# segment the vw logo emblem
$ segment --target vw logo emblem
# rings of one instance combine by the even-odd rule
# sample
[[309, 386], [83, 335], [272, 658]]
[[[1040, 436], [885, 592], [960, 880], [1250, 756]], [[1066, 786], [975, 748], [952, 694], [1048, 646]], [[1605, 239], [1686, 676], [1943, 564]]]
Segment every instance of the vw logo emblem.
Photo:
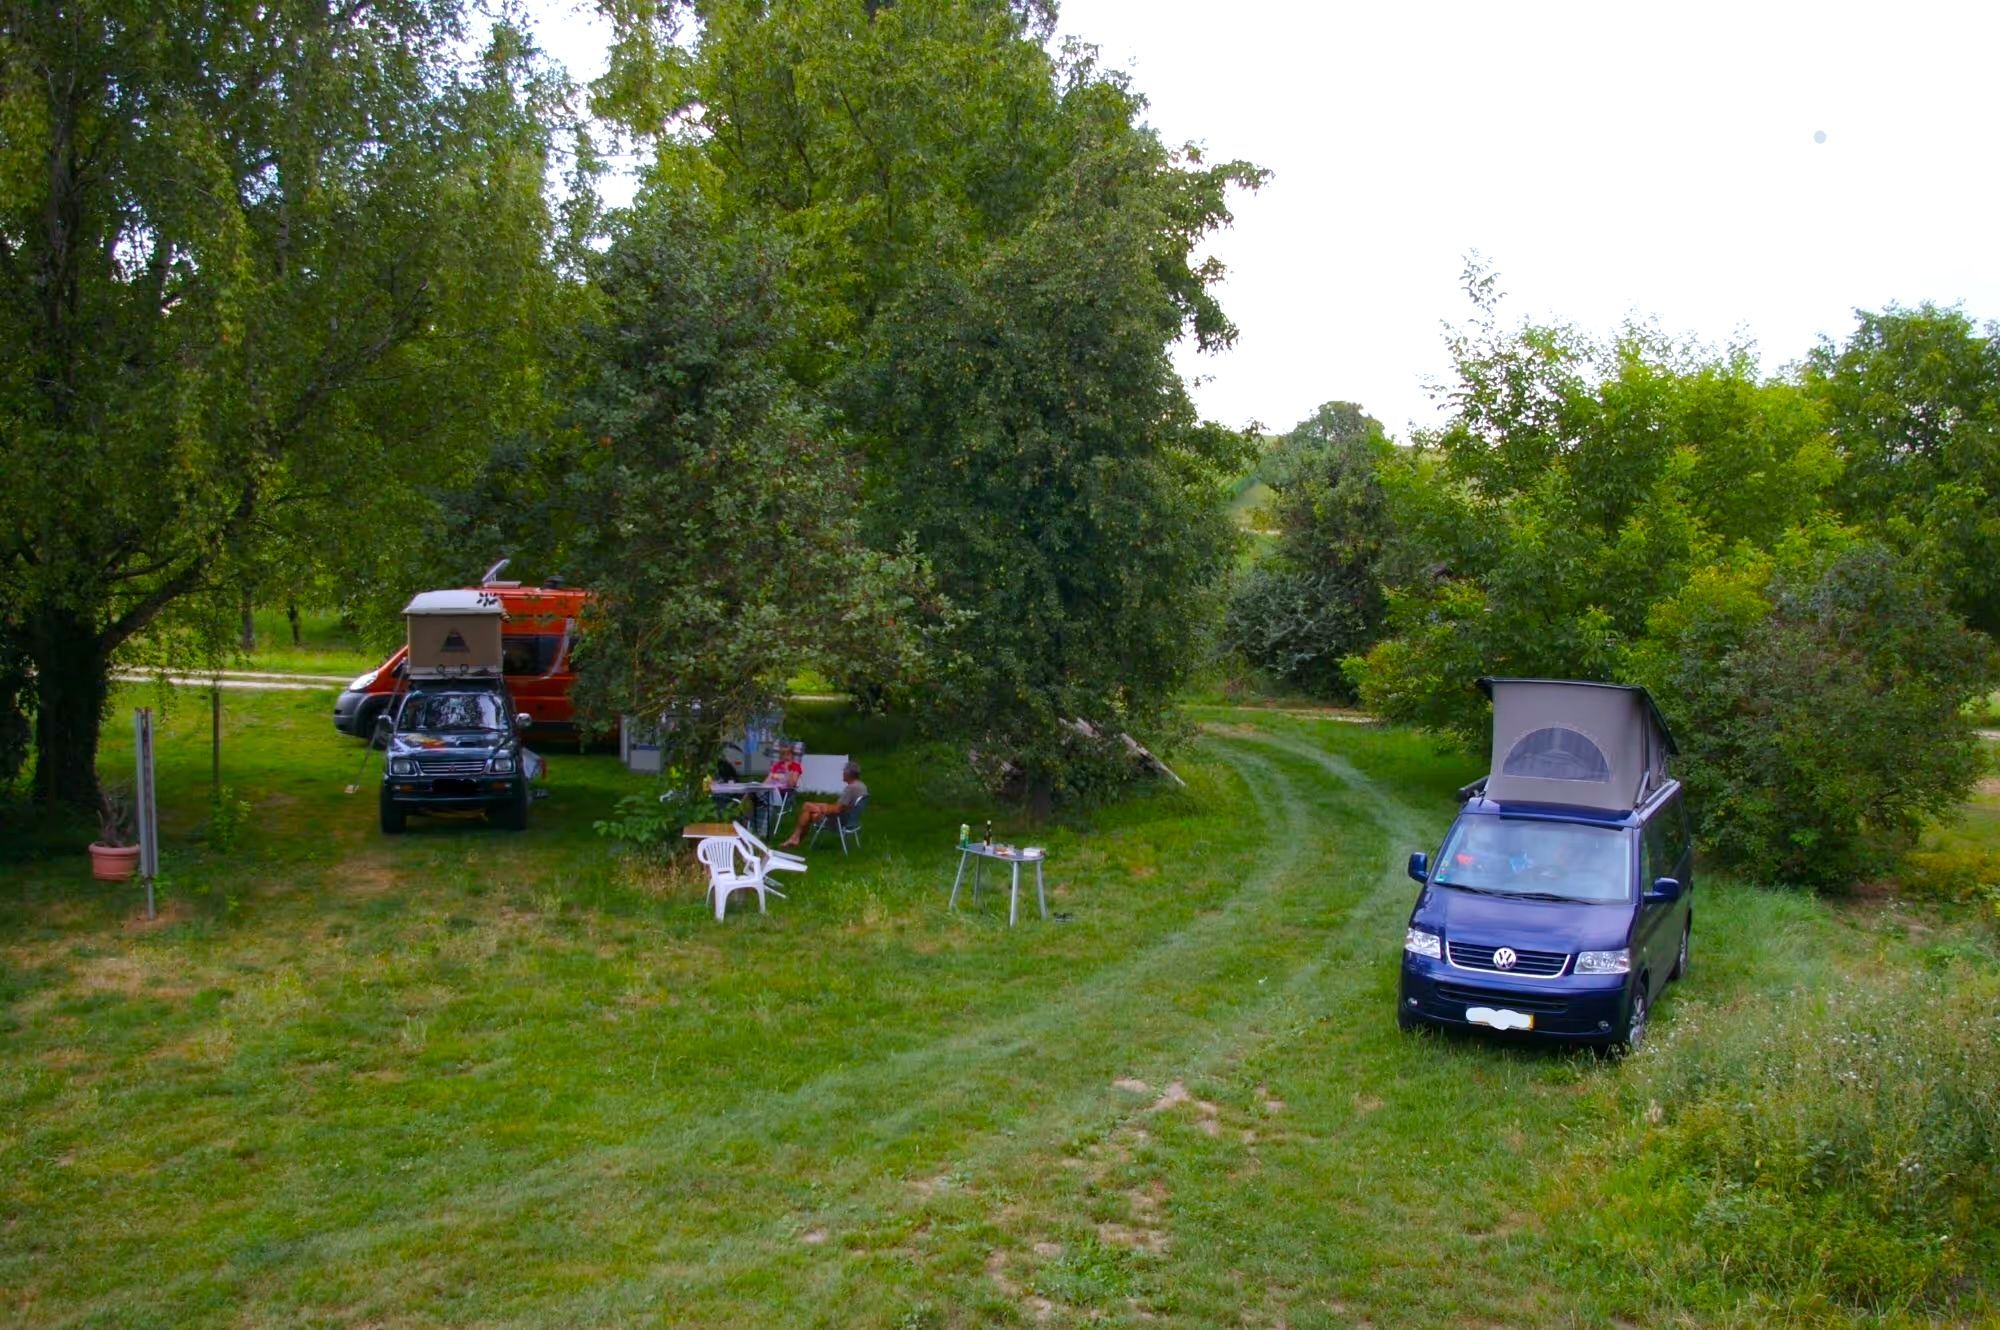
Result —
[[1514, 949], [1502, 946], [1495, 951], [1493, 957], [1493, 964], [1497, 969], [1506, 970], [1513, 968], [1519, 959]]

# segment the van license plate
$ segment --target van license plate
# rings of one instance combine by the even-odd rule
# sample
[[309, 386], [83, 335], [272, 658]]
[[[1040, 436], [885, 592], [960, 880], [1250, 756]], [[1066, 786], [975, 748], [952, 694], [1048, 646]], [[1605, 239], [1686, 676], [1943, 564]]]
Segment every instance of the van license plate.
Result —
[[1468, 1007], [1465, 1017], [1469, 1023], [1486, 1025], [1499, 1030], [1533, 1030], [1534, 1018], [1532, 1014], [1487, 1007]]

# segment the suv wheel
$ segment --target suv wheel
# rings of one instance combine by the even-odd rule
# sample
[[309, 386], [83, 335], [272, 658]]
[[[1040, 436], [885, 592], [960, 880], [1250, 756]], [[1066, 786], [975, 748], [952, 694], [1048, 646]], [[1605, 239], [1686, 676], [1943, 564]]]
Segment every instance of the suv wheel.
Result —
[[1685, 922], [1674, 966], [1668, 979], [1676, 981], [1684, 977], [1688, 969], [1691, 938], [1691, 918]]
[[405, 828], [407, 814], [405, 809], [394, 801], [386, 783], [380, 793], [380, 823], [383, 834], [400, 834]]
[[530, 792], [526, 781], [518, 781], [505, 800], [490, 807], [489, 815], [497, 825], [510, 830], [524, 830], [528, 824]]

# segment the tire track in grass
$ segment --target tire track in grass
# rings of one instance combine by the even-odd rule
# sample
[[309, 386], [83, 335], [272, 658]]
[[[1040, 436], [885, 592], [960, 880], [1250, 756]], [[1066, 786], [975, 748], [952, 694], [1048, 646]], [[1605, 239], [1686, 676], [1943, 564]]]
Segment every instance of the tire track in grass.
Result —
[[[1258, 804], [1263, 852], [1251, 855], [1256, 867], [1236, 890], [1212, 909], [1131, 956], [998, 1020], [896, 1053], [880, 1062], [854, 1064], [750, 1104], [719, 1107], [717, 1122], [684, 1122], [604, 1150], [565, 1158], [479, 1190], [454, 1192], [451, 1215], [459, 1219], [483, 1209], [519, 1207], [557, 1199], [574, 1187], [578, 1170], [597, 1175], [666, 1158], [683, 1159], [692, 1150], [718, 1152], [731, 1141], [756, 1140], [767, 1145], [796, 1134], [819, 1135], [829, 1118], [868, 1116], [886, 1137], [913, 1131], [946, 1107], [979, 1097], [940, 1089], [945, 1080], [986, 1067], [1006, 1074], [1018, 1069], [1022, 1057], [1055, 1037], [1100, 1027], [1114, 1015], [1143, 1018], [1147, 988], [1159, 988], [1203, 959], [1229, 955], [1231, 938], [1246, 946], [1257, 934], [1245, 926], [1298, 874], [1304, 856], [1308, 811], [1297, 798]], [[377, 1225], [354, 1233], [322, 1235], [327, 1255], [354, 1255], [398, 1235], [444, 1222], [440, 1216], [410, 1216], [403, 1224]], [[1249, 790], [1292, 786], [1265, 759], [1231, 753], [1231, 764]]]
[[[883, 1156], [919, 1133], [940, 1143], [926, 1160], [962, 1162], [984, 1172], [1035, 1154], [1053, 1156], [1080, 1134], [1105, 1130], [1133, 1112], [1108, 1086], [1114, 1076], [1195, 1076], [1227, 1059], [1319, 980], [1328, 936], [1362, 896], [1284, 909], [1285, 927], [1272, 929], [1272, 905], [1319, 873], [1312, 831], [1336, 816], [1355, 822], [1354, 795], [1369, 783], [1320, 762], [1309, 745], [1235, 742], [1212, 736], [1203, 741], [1257, 798], [1257, 840], [1241, 856], [1251, 870], [1219, 904], [1142, 949], [1027, 1008], [871, 1063], [857, 1063], [748, 1104], [718, 1102], [715, 1113], [441, 1196], [434, 1210], [371, 1217], [367, 1225], [317, 1234], [296, 1245], [294, 1259], [317, 1265], [336, 1261], [392, 1271], [414, 1251], [515, 1255], [528, 1264], [548, 1260], [516, 1230], [599, 1227], [608, 1212], [627, 1229], [602, 1235], [613, 1246], [641, 1244], [649, 1277], [607, 1277], [588, 1297], [604, 1315], [658, 1308], [664, 1298], [714, 1296], [747, 1273], [798, 1257], [799, 1179], [808, 1176], [833, 1203], [814, 1211], [838, 1225], [894, 1214], [912, 1204], [906, 1174]], [[1262, 968], [1272, 980], [1189, 1016], [1171, 1001], [1175, 991]], [[518, 1290], [507, 1315], [555, 1322], [572, 1318], [576, 1290], [557, 1285]], [[828, 1162], [815, 1147], [857, 1124], [869, 1124], [877, 1146]], [[737, 1210], [732, 1233], [675, 1223], [684, 1209]], [[659, 1210], [660, 1227], [633, 1234], [631, 1220]], [[984, 1120], [995, 1101], [1014, 1110], [1000, 1122]]]
[[[1159, 1049], [1147, 1064], [1125, 1067], [1123, 1074], [1147, 1077], [1155, 1088], [1177, 1081], [1199, 1081], [1309, 1018], [1325, 996], [1327, 963], [1364, 942], [1351, 939], [1342, 947], [1315, 940], [1285, 959], [1291, 968], [1265, 976], [1280, 982], [1252, 984], [1224, 1018], [1204, 1021], [1173, 1046]], [[1007, 1133], [989, 1133], [949, 1158], [955, 1175], [977, 1181], [1012, 1173], [1039, 1177], [1060, 1190], [1067, 1146], [1082, 1139], [1107, 1139], [1116, 1128], [1143, 1115], [1145, 1104], [1111, 1089], [1108, 1070], [1101, 1066], [1076, 1079], [1067, 1093], [1039, 1104], [1032, 1120], [1015, 1122]], [[714, 1285], [775, 1262], [808, 1263], [799, 1253], [800, 1230], [818, 1235], [919, 1226], [930, 1197], [900, 1178], [884, 1180], [862, 1160], [852, 1163], [847, 1187], [830, 1180], [835, 1199], [808, 1212], [778, 1215], [711, 1254], [715, 1267], [704, 1271], [703, 1285]], [[1309, 834], [1311, 805], [1305, 798], [1284, 799], [1276, 808], [1281, 854], [1264, 858], [1267, 866], [1255, 890], [1241, 892], [1229, 903], [1238, 910], [1265, 906], [1274, 892], [1318, 873], [1318, 853]], [[1296, 774], [1300, 762], [1332, 779], [1317, 789], [1318, 801], [1350, 802], [1357, 792], [1375, 809], [1384, 806], [1372, 782], [1348, 765], [1304, 746], [1272, 744]], [[1301, 791], [1297, 779], [1284, 779], [1270, 758], [1240, 744], [1225, 744], [1225, 757], [1254, 788]], [[1342, 921], [1381, 892], [1391, 858], [1386, 853], [1376, 859], [1383, 871], [1358, 873], [1365, 897], [1344, 894], [1337, 911], [1311, 925], [1338, 940]], [[879, 1272], [863, 1268], [837, 1273], [826, 1296], [835, 1301], [864, 1294]], [[1093, 1022], [1114, 1025], [1118, 1008], [1141, 1000], [1126, 987], [1105, 995]], [[659, 1285], [635, 1306], [647, 1305], [667, 1288]], [[1016, 1244], [1024, 1252], [1033, 1234], [1015, 1234]], [[688, 1292], [684, 1269], [674, 1291]], [[1341, 999], [1354, 997], [1349, 985], [1340, 985]], [[1073, 1007], [1060, 1014], [1065, 1021], [1077, 1018]], [[1231, 927], [1260, 921], [1231, 919]], [[1204, 936], [1186, 941], [1196, 944], [1215, 940]]]

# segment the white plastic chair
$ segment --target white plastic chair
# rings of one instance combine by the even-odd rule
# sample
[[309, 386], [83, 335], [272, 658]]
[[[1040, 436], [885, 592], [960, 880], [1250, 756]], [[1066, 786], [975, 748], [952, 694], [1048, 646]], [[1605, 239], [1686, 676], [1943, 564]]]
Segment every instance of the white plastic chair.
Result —
[[774, 848], [761, 840], [741, 823], [731, 823], [736, 835], [742, 843], [747, 857], [761, 862], [761, 869], [764, 874], [780, 871], [805, 872], [809, 864], [802, 858]]
[[[716, 919], [724, 919], [727, 895], [737, 890], [756, 891], [760, 913], [766, 912], [766, 898], [772, 894], [784, 899], [784, 894], [770, 887], [766, 881], [764, 866], [732, 835], [705, 838], [697, 845], [697, 858], [708, 868], [710, 880], [708, 895], [713, 899]], [[746, 862], [741, 868], [738, 864], [739, 854]]]

